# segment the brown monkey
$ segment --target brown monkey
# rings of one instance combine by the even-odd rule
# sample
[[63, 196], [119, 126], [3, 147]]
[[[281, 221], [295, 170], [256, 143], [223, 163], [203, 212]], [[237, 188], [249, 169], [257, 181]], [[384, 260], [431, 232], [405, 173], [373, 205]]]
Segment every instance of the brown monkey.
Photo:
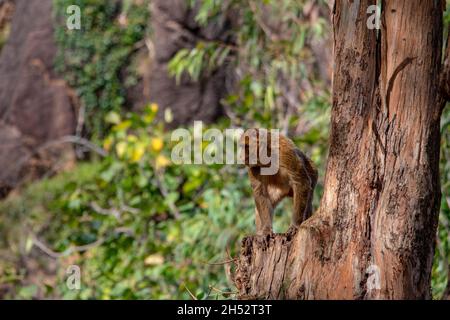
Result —
[[[239, 142], [241, 150], [240, 156], [242, 161], [248, 168], [248, 172], [253, 191], [256, 208], [256, 229], [258, 234], [272, 233], [272, 220], [275, 207], [285, 197], [293, 197], [293, 206], [292, 223], [290, 230], [297, 227], [312, 214], [312, 205], [313, 193], [318, 177], [318, 173], [311, 160], [302, 153], [289, 138], [277, 133], [270, 132], [264, 129], [248, 129], [241, 137]], [[278, 169], [267, 174], [263, 171], [275, 163]]]

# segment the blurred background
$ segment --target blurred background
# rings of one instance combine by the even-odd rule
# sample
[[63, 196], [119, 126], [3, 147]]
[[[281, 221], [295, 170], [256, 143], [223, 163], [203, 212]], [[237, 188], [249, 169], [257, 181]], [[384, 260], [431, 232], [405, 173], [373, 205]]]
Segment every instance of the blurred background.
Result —
[[[280, 129], [294, 139], [296, 143], [319, 166], [320, 178], [314, 201], [316, 209], [320, 200], [326, 159], [331, 98], [332, 36], [329, 4], [322, 0], [0, 0], [0, 299], [192, 299], [234, 298], [232, 258], [239, 253], [241, 238], [254, 232], [254, 206], [245, 170], [237, 165], [176, 165], [171, 162], [171, 129], [181, 127], [192, 131], [193, 120], [204, 121], [205, 127], [218, 129], [260, 127]], [[450, 108], [446, 108], [442, 119], [441, 168], [442, 199], [437, 247], [433, 272], [433, 297], [439, 299], [449, 296], [450, 221]], [[288, 226], [290, 201], [277, 208], [274, 231], [283, 232]], [[80, 267], [80, 289], [68, 284], [71, 266]], [[67, 10], [73, 4], [80, 9], [80, 28], [70, 29], [67, 23], [77, 11]], [[445, 24], [450, 22], [448, 7]]]

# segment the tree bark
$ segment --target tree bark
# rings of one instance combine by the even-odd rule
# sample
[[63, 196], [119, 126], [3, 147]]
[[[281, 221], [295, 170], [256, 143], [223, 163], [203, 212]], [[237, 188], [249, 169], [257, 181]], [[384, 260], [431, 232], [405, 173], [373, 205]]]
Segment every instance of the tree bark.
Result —
[[326, 171], [324, 194], [319, 208], [313, 216], [302, 224], [295, 235], [275, 234], [264, 237], [252, 236], [244, 238], [235, 276], [235, 281], [241, 298], [300, 299], [427, 299], [431, 297], [430, 281], [440, 200], [439, 169], [439, 122], [445, 101], [440, 80], [449, 83], [441, 60], [443, 1], [425, 0], [383, 0], [381, 32], [367, 27], [367, 7], [377, 3], [373, 0], [336, 0], [332, 12], [334, 32], [334, 65], [330, 147]]

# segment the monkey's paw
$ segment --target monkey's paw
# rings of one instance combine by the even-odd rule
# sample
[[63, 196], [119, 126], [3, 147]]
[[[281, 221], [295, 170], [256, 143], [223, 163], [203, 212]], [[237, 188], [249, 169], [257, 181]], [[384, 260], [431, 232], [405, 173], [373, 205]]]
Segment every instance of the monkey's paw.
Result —
[[274, 234], [272, 229], [265, 229], [260, 231], [259, 230], [256, 234], [257, 236], [261, 236], [264, 237], [269, 236], [269, 237], [273, 235]]
[[288, 235], [292, 236], [296, 234], [298, 230], [299, 227], [294, 225], [291, 225], [288, 229], [286, 233], [286, 235]]

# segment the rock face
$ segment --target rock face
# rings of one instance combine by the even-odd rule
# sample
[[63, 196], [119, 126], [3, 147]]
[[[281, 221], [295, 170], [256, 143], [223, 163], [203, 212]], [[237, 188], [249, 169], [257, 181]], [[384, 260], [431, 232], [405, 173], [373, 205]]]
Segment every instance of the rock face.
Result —
[[[52, 147], [43, 151], [41, 146], [60, 137], [74, 133], [76, 124], [76, 97], [61, 78], [55, 74], [53, 62], [57, 51], [53, 35], [52, 0], [0, 0], [0, 24], [5, 25], [6, 18], [11, 20], [11, 6], [15, 9], [11, 21], [8, 25], [10, 36], [0, 50], [0, 133], [2, 140], [0, 147], [0, 198], [27, 178], [40, 176], [50, 168], [54, 168], [56, 161], [61, 161], [61, 154], [73, 155], [71, 146]], [[136, 111], [135, 105], [142, 105], [151, 101], [160, 104], [163, 113], [165, 108], [170, 108], [174, 116], [172, 126], [190, 123], [194, 120], [213, 121], [221, 114], [220, 99], [225, 95], [225, 70], [219, 70], [209, 77], [194, 83], [185, 77], [178, 86], [168, 74], [166, 65], [179, 49], [194, 47], [199, 39], [211, 40], [218, 39], [225, 41], [229, 40], [229, 20], [225, 20], [206, 27], [199, 27], [195, 22], [195, 11], [188, 7], [185, 0], [154, 0], [153, 5], [152, 23], [154, 31], [155, 52], [150, 62], [144, 59], [141, 68], [141, 80], [138, 85], [127, 92], [127, 97]]]
[[163, 109], [170, 108], [174, 115], [174, 125], [190, 123], [194, 120], [202, 120], [208, 122], [215, 120], [222, 112], [220, 101], [226, 93], [226, 78], [227, 71], [225, 67], [218, 70], [209, 77], [201, 79], [197, 82], [192, 81], [186, 77], [177, 85], [174, 78], [168, 75], [167, 66], [169, 61], [181, 48], [193, 48], [199, 40], [214, 40], [229, 41], [231, 20], [227, 18], [205, 27], [198, 26], [195, 21], [195, 10], [188, 7], [188, 1], [182, 0], [154, 0], [152, 4], [152, 25], [154, 32], [154, 40], [155, 56], [151, 71], [150, 88], [150, 95], [153, 101], [157, 102]]
[[[0, 54], [0, 135], [2, 139], [0, 146], [0, 197], [5, 195], [23, 179], [40, 173], [37, 167], [53, 167], [55, 162], [48, 149], [45, 156], [42, 152], [37, 152], [44, 143], [74, 132], [76, 121], [72, 96], [64, 81], [56, 76], [53, 71], [53, 63], [57, 49], [53, 40], [52, 11], [52, 0], [16, 0], [10, 35]], [[71, 154], [71, 146], [62, 146], [51, 150], [60, 158], [61, 154]], [[46, 162], [39, 161], [45, 158]]]

